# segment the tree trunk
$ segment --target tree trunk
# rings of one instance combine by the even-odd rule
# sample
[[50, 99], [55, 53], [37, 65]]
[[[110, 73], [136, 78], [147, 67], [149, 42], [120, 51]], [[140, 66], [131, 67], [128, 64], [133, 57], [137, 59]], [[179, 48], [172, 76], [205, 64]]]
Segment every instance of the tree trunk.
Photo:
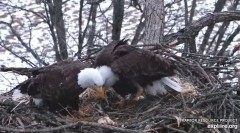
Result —
[[113, 24], [112, 28], [113, 26], [112, 33], [112, 40], [116, 40], [116, 41], [120, 40], [121, 31], [123, 19], [124, 13], [124, 6], [125, 0], [113, 0]]
[[61, 57], [62, 61], [63, 59], [67, 59], [68, 58], [68, 54], [66, 41], [66, 37], [65, 26], [63, 18], [62, 5], [62, 0], [53, 0], [54, 6], [54, 25], [56, 30], [57, 36], [59, 47]]
[[80, 0], [79, 16], [78, 22], [79, 26], [79, 29], [78, 34], [79, 32], [78, 39], [78, 50], [77, 55], [79, 59], [81, 58], [81, 54], [83, 47], [83, 45], [84, 37], [82, 33], [83, 30], [82, 29], [83, 21], [82, 17], [84, 0]]
[[[193, 18], [196, 7], [196, 1], [198, 0], [193, 0], [192, 3], [192, 7], [190, 11], [190, 14], [189, 14], [188, 9], [188, 1], [186, 0], [184, 0], [185, 6], [185, 27], [186, 27], [190, 24], [192, 23]], [[188, 55], [187, 53], [191, 52], [196, 53], [196, 44], [195, 39], [190, 39], [188, 42], [184, 43], [184, 53], [182, 55], [183, 57]], [[188, 18], [188, 13], [189, 15], [189, 16]]]
[[160, 44], [163, 40], [163, 36], [164, 18], [164, 0], [146, 0], [145, 5], [145, 16], [146, 20], [145, 29], [144, 43], [147, 44]]
[[58, 46], [57, 36], [55, 32], [54, 25], [54, 16], [53, 18], [54, 14], [54, 8], [53, 4], [51, 0], [47, 0], [45, 4], [44, 2], [44, 6], [46, 13], [47, 25], [48, 23], [49, 28], [53, 41], [53, 48], [55, 52], [55, 58], [57, 62], [61, 61], [61, 58]]
[[91, 7], [92, 5], [91, 9], [92, 7], [91, 21], [91, 25], [89, 27], [89, 32], [87, 44], [88, 48], [87, 51], [87, 55], [91, 54], [90, 53], [90, 49], [94, 44], [94, 40], [93, 42], [94, 38], [94, 37], [96, 29], [96, 20], [97, 10], [98, 4], [92, 4]]

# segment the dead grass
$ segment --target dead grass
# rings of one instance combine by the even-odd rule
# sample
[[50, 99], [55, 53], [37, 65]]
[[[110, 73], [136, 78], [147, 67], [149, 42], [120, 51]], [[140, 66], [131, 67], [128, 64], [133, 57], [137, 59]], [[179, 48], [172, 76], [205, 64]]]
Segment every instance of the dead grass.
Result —
[[[171, 92], [166, 95], [158, 97], [152, 97], [146, 96], [144, 100], [137, 102], [128, 101], [122, 107], [115, 104], [117, 99], [112, 93], [108, 92], [108, 101], [103, 101], [96, 98], [95, 94], [92, 90], [88, 90], [80, 95], [80, 107], [78, 112], [71, 112], [66, 117], [56, 112], [51, 112], [45, 107], [37, 108], [39, 107], [30, 106], [28, 101], [19, 104], [19, 102], [14, 102], [11, 98], [11, 94], [4, 94], [0, 95], [0, 132], [62, 132], [67, 133], [78, 132], [91, 133], [98, 132], [96, 133], [116, 132], [135, 133], [144, 132], [163, 133], [167, 132], [172, 133], [190, 133], [194, 132], [199, 133], [218, 133], [222, 132], [229, 133], [236, 133], [240, 132], [239, 128], [240, 108], [240, 96], [235, 92], [239, 90], [239, 84], [231, 84], [225, 80], [218, 77], [218, 73], [232, 72], [236, 71], [232, 69], [227, 69], [232, 66], [226, 66], [220, 67], [221, 71], [214, 66], [210, 67], [206, 65], [199, 64], [197, 60], [204, 62], [215, 60], [208, 57], [196, 55], [195, 59], [178, 57], [173, 54], [164, 53], [168, 56], [175, 59], [178, 67], [179, 75], [180, 79], [175, 79], [178, 83], [179, 81], [184, 89], [184, 93], [179, 93]], [[208, 128], [209, 125], [232, 125], [232, 128]], [[236, 130], [233, 125], [238, 126]]]
[[[183, 81], [182, 85], [185, 91], [181, 94], [177, 93], [169, 93], [166, 95], [159, 97], [147, 97], [143, 100], [136, 102], [128, 101], [121, 107], [115, 104], [117, 98], [109, 93], [108, 98], [108, 102], [97, 99], [94, 91], [88, 90], [83, 94], [81, 96], [80, 108], [78, 112], [74, 112], [66, 116], [48, 111], [45, 107], [40, 108], [28, 105], [30, 103], [24, 103], [14, 102], [9, 94], [1, 95], [0, 98], [0, 120], [1, 124], [0, 128], [2, 132], [64, 132], [105, 132], [109, 131], [122, 132], [183, 132], [181, 133], [190, 132], [223, 132], [221, 131], [237, 132], [238, 129], [229, 129], [231, 128], [219, 129], [207, 128], [207, 125], [212, 124], [227, 124], [226, 122], [219, 122], [220, 119], [235, 119], [240, 118], [239, 96], [233, 93], [234, 88], [211, 86], [208, 88], [199, 88], [193, 85], [189, 82]], [[104, 120], [105, 124], [98, 124], [100, 118]], [[237, 122], [230, 122], [229, 124], [240, 124]], [[217, 118], [218, 122], [210, 121]]]

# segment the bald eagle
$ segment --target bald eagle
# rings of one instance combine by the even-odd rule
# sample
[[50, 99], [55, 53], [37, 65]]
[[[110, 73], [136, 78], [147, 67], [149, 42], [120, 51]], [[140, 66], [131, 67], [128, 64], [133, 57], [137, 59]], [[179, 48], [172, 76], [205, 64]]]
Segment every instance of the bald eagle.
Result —
[[103, 88], [111, 87], [119, 94], [123, 97], [130, 93], [131, 94], [135, 94], [134, 100], [138, 100], [139, 96], [141, 96], [144, 91], [148, 94], [153, 95], [163, 94], [166, 93], [165, 85], [179, 92], [183, 91], [182, 90], [181, 86], [167, 77], [174, 76], [176, 71], [176, 66], [172, 62], [172, 60], [162, 57], [156, 55], [150, 51], [138, 48], [128, 45], [126, 40], [122, 40], [118, 42], [113, 41], [99, 52], [96, 58], [95, 64], [95, 68], [88, 68], [81, 71], [78, 75], [79, 85], [85, 87], [96, 85], [100, 88], [97, 89], [100, 96], [104, 98], [104, 93]]
[[50, 109], [56, 110], [57, 109], [61, 109], [66, 107], [70, 107], [74, 110], [78, 110], [79, 96], [79, 94], [83, 92], [85, 88], [80, 87], [77, 82], [77, 74], [83, 69], [91, 66], [90, 63], [78, 61], [77, 59], [76, 61], [70, 60], [65, 60], [60, 62], [59, 62], [32, 72], [33, 76], [16, 86], [13, 90], [14, 91], [13, 95], [18, 93], [19, 92], [22, 94], [26, 94], [30, 95], [33, 99], [33, 102], [38, 106], [42, 105], [43, 104], [49, 105]]

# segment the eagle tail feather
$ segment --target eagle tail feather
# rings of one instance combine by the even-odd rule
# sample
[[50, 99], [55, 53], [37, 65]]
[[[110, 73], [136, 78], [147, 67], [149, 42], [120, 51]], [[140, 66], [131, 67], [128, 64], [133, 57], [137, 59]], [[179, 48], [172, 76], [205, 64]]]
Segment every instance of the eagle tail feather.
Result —
[[10, 92], [12, 93], [12, 99], [15, 101], [19, 101], [17, 100], [24, 98], [22, 97], [26, 97], [28, 92], [26, 91], [28, 91], [27, 87], [29, 86], [30, 82], [30, 80], [27, 80], [23, 82], [18, 85], [9, 91]]
[[176, 82], [167, 77], [165, 77], [161, 79], [162, 82], [168, 86], [176, 91], [181, 92], [182, 92], [182, 87]]
[[14, 101], [18, 101], [27, 95], [22, 93], [21, 92], [20, 87], [16, 88], [13, 90], [12, 98]]
[[148, 85], [146, 88], [146, 93], [154, 96], [159, 95], [163, 95], [167, 93], [167, 91], [163, 84], [164, 83], [160, 80], [156, 80], [158, 81], [155, 81], [151, 84], [153, 85]]

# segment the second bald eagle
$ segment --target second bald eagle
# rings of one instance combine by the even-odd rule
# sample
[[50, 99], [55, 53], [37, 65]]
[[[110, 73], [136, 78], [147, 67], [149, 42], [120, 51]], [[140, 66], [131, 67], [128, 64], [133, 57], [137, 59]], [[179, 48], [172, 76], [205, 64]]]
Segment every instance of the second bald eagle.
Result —
[[143, 49], [139, 49], [134, 47], [127, 44], [128, 41], [122, 40], [118, 42], [114, 40], [101, 51], [100, 51], [96, 58], [95, 64], [95, 68], [87, 68], [81, 71], [78, 75], [78, 83], [81, 87], [86, 88], [84, 87], [99, 86], [97, 90], [100, 96], [104, 98], [104, 91], [102, 91], [102, 87], [105, 88], [111, 87], [119, 94], [123, 97], [130, 93], [136, 94], [134, 98], [136, 101], [138, 98], [144, 91], [150, 95], [154, 95], [163, 94], [167, 92], [164, 86], [167, 86], [179, 92], [183, 91], [182, 90], [181, 86], [167, 77], [175, 75], [176, 67], [172, 62], [172, 60], [166, 58], [160, 57], [149, 51]]

